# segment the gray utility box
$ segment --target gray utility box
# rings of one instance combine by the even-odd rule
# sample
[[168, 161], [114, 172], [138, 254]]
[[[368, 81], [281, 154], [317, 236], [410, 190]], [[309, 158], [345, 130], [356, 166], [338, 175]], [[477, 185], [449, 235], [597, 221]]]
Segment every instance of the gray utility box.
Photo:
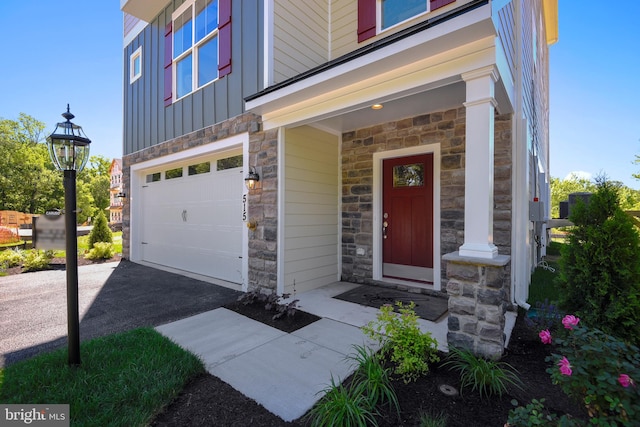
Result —
[[544, 203], [541, 201], [529, 201], [529, 221], [540, 222], [546, 220], [546, 213]]

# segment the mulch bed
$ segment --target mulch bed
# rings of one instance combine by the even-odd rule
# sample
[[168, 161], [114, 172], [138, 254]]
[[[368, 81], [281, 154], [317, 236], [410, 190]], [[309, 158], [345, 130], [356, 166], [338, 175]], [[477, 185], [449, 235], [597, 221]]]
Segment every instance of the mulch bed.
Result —
[[[442, 413], [447, 415], [447, 427], [502, 426], [506, 423], [509, 411], [514, 408], [513, 400], [524, 406], [533, 399], [545, 398], [545, 407], [559, 415], [568, 414], [587, 420], [585, 411], [569, 399], [559, 387], [553, 385], [546, 370], [549, 365], [545, 360], [550, 348], [541, 344], [536, 334], [525, 326], [521, 314], [513, 331], [510, 346], [502, 360], [515, 368], [524, 384], [523, 389], [511, 388], [504, 396], [481, 399], [477, 393], [466, 390], [453, 397], [445, 395], [440, 389], [440, 385], [449, 385], [458, 390], [460, 382], [457, 373], [442, 366], [442, 362], [432, 366], [429, 373], [415, 382], [407, 384], [396, 378], [393, 383], [401, 408], [401, 419], [386, 408], [382, 408], [378, 421], [380, 427], [405, 426], [419, 426], [422, 413], [435, 415]], [[250, 426], [254, 427], [293, 426], [302, 426], [310, 424], [303, 419], [290, 422], [285, 422], [213, 375], [203, 374], [191, 381], [174, 401], [158, 415], [151, 426]], [[258, 320], [262, 319], [277, 328], [285, 327], [289, 330], [311, 320], [303, 312], [298, 312], [293, 318], [275, 321], [267, 320], [264, 314], [273, 315], [258, 307], [236, 304], [226, 307]]]
[[[108, 259], [92, 260], [86, 259], [82, 256], [78, 256], [77, 263], [78, 267], [86, 265], [99, 264], [110, 262], [118, 262], [122, 259], [121, 255], [116, 255], [113, 257]], [[66, 258], [53, 258], [49, 264], [49, 270], [65, 270], [66, 264]], [[23, 274], [27, 274], [31, 272], [23, 272], [22, 266], [12, 267], [4, 270], [5, 275]]]

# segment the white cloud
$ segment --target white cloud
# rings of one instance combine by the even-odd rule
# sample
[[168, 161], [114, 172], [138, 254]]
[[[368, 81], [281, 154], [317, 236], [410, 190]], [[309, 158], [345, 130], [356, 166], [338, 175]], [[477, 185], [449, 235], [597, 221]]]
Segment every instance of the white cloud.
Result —
[[579, 180], [584, 179], [591, 181], [593, 177], [594, 176], [590, 173], [585, 171], [571, 171], [564, 179], [564, 180], [568, 180], [579, 179]]

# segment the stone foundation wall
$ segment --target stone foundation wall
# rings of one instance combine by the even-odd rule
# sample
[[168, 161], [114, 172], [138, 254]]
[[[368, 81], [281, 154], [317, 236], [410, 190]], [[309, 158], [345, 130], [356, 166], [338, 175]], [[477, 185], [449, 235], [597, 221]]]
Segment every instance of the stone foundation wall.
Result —
[[456, 252], [445, 255], [448, 281], [446, 288], [449, 298], [448, 333], [447, 337], [448, 345], [458, 348], [471, 350], [476, 354], [489, 358], [496, 359], [502, 356], [505, 344], [505, 315], [508, 304], [509, 277], [507, 273], [510, 257], [500, 254], [497, 259], [485, 260], [461, 257]]
[[[359, 283], [372, 283], [373, 269], [372, 247], [373, 241], [373, 153], [422, 145], [439, 144], [441, 149], [440, 170], [440, 187], [441, 255], [458, 250], [464, 240], [465, 135], [466, 127], [466, 111], [464, 107], [427, 114], [344, 133], [342, 140], [342, 278], [347, 281]], [[495, 170], [494, 183], [494, 241], [501, 254], [510, 254], [511, 202], [511, 115], [496, 115], [494, 129]], [[446, 283], [446, 264], [442, 262], [442, 282]]]

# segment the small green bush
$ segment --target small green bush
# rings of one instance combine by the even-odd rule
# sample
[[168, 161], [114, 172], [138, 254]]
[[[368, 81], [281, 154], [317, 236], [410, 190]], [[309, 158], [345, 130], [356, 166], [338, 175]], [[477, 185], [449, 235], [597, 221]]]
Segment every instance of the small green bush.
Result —
[[23, 261], [25, 257], [25, 251], [18, 249], [10, 249], [8, 250], [0, 251], [0, 265], [2, 265], [6, 268], [14, 267], [20, 265]]
[[470, 351], [451, 347], [448, 359], [442, 366], [447, 366], [452, 370], [456, 370], [460, 374], [461, 382], [461, 388], [471, 387], [472, 391], [478, 391], [481, 397], [489, 398], [494, 395], [502, 396], [507, 390], [507, 386], [510, 385], [521, 387], [521, 382], [514, 368], [507, 363], [486, 359], [475, 355]]
[[348, 357], [355, 362], [357, 369], [354, 374], [352, 381], [368, 399], [371, 408], [375, 408], [379, 405], [385, 403], [389, 404], [390, 409], [395, 410], [396, 414], [400, 417], [400, 409], [396, 393], [391, 383], [391, 373], [389, 368], [385, 368], [379, 355], [372, 349], [365, 346], [354, 346], [356, 353]]
[[570, 426], [575, 424], [570, 423], [563, 415], [563, 422], [561, 423], [557, 415], [548, 411], [545, 407], [544, 404], [545, 399], [533, 399], [530, 403], [525, 406], [519, 406], [509, 411], [507, 427], [519, 427], [542, 426], [554, 427], [561, 426]]
[[640, 388], [637, 384], [640, 380], [640, 349], [598, 329], [581, 326], [580, 321], [573, 316], [565, 316], [564, 323], [566, 319], [575, 321], [553, 335], [552, 344], [557, 351], [547, 358], [547, 362], [554, 362], [547, 370], [555, 384], [559, 384], [565, 393], [584, 405], [588, 412], [591, 425], [612, 426], [637, 426], [640, 419]]
[[420, 417], [420, 427], [447, 427], [447, 423], [448, 417], [446, 413], [442, 412], [437, 414], [426, 413], [422, 413]]
[[93, 248], [88, 251], [84, 256], [85, 259], [95, 260], [104, 259], [110, 259], [115, 255], [115, 251], [112, 243], [101, 242], [97, 242], [93, 244]]
[[89, 249], [92, 249], [96, 243], [100, 242], [113, 243], [112, 233], [108, 226], [106, 218], [103, 212], [100, 210], [96, 217], [94, 222], [93, 227], [89, 235]]
[[311, 421], [311, 427], [332, 427], [336, 426], [353, 427], [357, 427], [378, 426], [375, 416], [377, 412], [371, 408], [371, 404], [368, 398], [363, 392], [362, 388], [354, 387], [346, 387], [340, 383], [336, 384], [332, 376], [330, 386], [323, 390], [325, 394], [322, 398], [309, 412], [305, 417]]
[[405, 306], [399, 301], [395, 303], [399, 313], [394, 312], [394, 306], [388, 304], [381, 307], [376, 321], [369, 322], [363, 329], [364, 333], [369, 337], [379, 342], [382, 347], [382, 355], [396, 365], [395, 373], [401, 376], [404, 382], [408, 383], [427, 373], [429, 369], [429, 363], [440, 361], [437, 352], [437, 341], [427, 332], [423, 334], [418, 325], [418, 317], [414, 312], [415, 302]]
[[578, 203], [572, 211], [570, 218], [574, 225], [568, 232], [568, 243], [562, 250], [559, 286], [561, 307], [566, 311], [575, 313], [588, 325], [597, 327], [608, 333], [635, 344], [640, 345], [640, 238], [629, 216], [622, 211], [619, 205], [618, 187], [604, 178], [598, 178], [596, 190], [588, 204]]
[[26, 253], [23, 263], [23, 270], [24, 272], [45, 270], [49, 268], [49, 264], [53, 257], [53, 251], [46, 251], [38, 250], [34, 249]]

